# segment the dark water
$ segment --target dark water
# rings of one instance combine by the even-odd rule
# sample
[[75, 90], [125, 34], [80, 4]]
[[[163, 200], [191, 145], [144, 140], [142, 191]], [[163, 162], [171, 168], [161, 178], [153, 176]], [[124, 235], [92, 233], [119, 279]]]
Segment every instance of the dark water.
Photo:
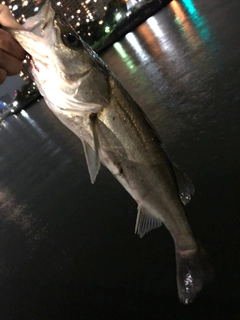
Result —
[[176, 290], [174, 246], [170, 235], [164, 227], [153, 231], [140, 240], [134, 233], [137, 205], [106, 169], [102, 168], [94, 187], [90, 182], [80, 141], [59, 122], [41, 100], [18, 115], [9, 117], [0, 127], [0, 320], [19, 319], [34, 320], [51, 319], [240, 319], [240, 257], [239, 253], [240, 231], [240, 207], [239, 202], [240, 186], [240, 128], [240, 80], [239, 1], [182, 0], [173, 2], [104, 53], [102, 57], [145, 111], [159, 132], [169, 155], [192, 179], [196, 188], [196, 194], [186, 210], [193, 231], [203, 244], [215, 270], [215, 280], [204, 288], [192, 305], [184, 306], [179, 303]]

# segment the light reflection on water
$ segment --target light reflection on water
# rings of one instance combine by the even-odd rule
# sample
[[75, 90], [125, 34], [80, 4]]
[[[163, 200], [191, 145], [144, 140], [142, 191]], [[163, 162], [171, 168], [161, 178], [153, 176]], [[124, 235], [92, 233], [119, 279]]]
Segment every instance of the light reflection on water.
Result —
[[1, 222], [5, 222], [13, 223], [19, 226], [25, 234], [27, 236], [31, 234], [35, 231], [35, 226], [36, 221], [28, 205], [25, 203], [18, 204], [14, 198], [12, 194], [9, 189], [1, 184], [0, 187], [0, 218]]
[[[146, 65], [150, 62], [164, 60], [168, 63], [172, 64], [172, 59], [177, 60], [182, 57], [181, 65], [180, 63], [177, 68], [189, 68], [190, 63], [184, 56], [183, 47], [179, 45], [179, 39], [171, 36], [173, 31], [171, 26], [162, 21], [155, 16], [151, 16], [146, 22], [142, 24], [133, 32], [131, 32], [125, 36], [125, 41], [118, 42], [114, 44], [114, 49], [115, 49], [130, 72], [136, 72], [139, 65], [142, 64]], [[186, 46], [196, 51], [202, 46], [207, 47], [211, 51], [214, 47], [215, 43], [209, 29], [206, 19], [200, 14], [191, 0], [184, 0], [180, 2], [173, 0], [169, 5], [167, 9], [174, 18], [174, 23], [177, 28], [175, 34], [179, 33]], [[200, 53], [208, 58], [214, 52], [209, 52], [205, 50]]]
[[[207, 21], [199, 12], [196, 5], [191, 1], [177, 1], [173, 0], [166, 9], [169, 15], [173, 19], [169, 20], [159, 19], [157, 15], [150, 17], [146, 22], [142, 24], [135, 30], [125, 36], [124, 40], [114, 44], [114, 48], [119, 56], [123, 64], [130, 74], [135, 74], [136, 79], [136, 83], [145, 82], [150, 87], [157, 87], [161, 82], [161, 95], [165, 89], [169, 90], [172, 86], [172, 90], [187, 91], [186, 82], [188, 82], [188, 75], [190, 70], [196, 74], [196, 82], [205, 81], [198, 76], [200, 70], [193, 67], [195, 64], [194, 59], [199, 59], [201, 67], [214, 73], [216, 56], [215, 40], [212, 35], [208, 26]], [[125, 73], [122, 69], [118, 75]]]
[[204, 42], [208, 42], [210, 38], [210, 32], [207, 23], [206, 19], [202, 16], [199, 13], [194, 4], [192, 0], [182, 0], [182, 2], [184, 6], [188, 12], [191, 19], [194, 25], [200, 36]]
[[[103, 58], [109, 66], [116, 74], [133, 97], [139, 104], [153, 121], [158, 130], [163, 123], [165, 127], [172, 128], [173, 118], [171, 109], [175, 108], [177, 112], [184, 112], [190, 108], [198, 108], [201, 95], [206, 96], [210, 96], [211, 86], [206, 83], [205, 72], [209, 74], [209, 83], [211, 83], [217, 68], [216, 56], [217, 52], [215, 47], [216, 43], [215, 39], [210, 30], [207, 19], [200, 12], [197, 5], [193, 5], [193, 1], [173, 1], [163, 10], [167, 10], [167, 15], [161, 15], [161, 13], [151, 17], [133, 31], [128, 34], [120, 41], [114, 44], [113, 48], [104, 54]], [[147, 98], [145, 99], [144, 95], [139, 95], [139, 89], [146, 93]], [[206, 91], [199, 93], [199, 87], [204, 87]], [[189, 83], [190, 75], [192, 80]], [[168, 133], [173, 136], [172, 132]], [[111, 53], [112, 50], [116, 52]], [[175, 122], [175, 129], [177, 125]]]
[[[45, 140], [46, 139], [50, 139], [50, 138], [47, 134], [47, 133], [43, 131], [39, 125], [37, 124], [35, 120], [30, 117], [28, 113], [24, 110], [21, 110], [21, 114], [28, 122], [34, 129], [34, 131], [38, 133], [41, 138]], [[21, 119], [18, 120], [21, 121]]]
[[125, 37], [125, 38], [129, 44], [135, 52], [136, 53], [136, 57], [138, 57], [139, 61], [144, 62], [145, 60], [149, 60], [149, 58], [146, 52], [136, 36], [135, 35], [134, 33], [130, 32]]
[[144, 24], [140, 25], [136, 31], [136, 32], [138, 36], [141, 40], [142, 41], [142, 45], [146, 48], [147, 51], [149, 56], [149, 60], [153, 58], [158, 58], [160, 54], [161, 57], [163, 52], [160, 45], [159, 38], [157, 38], [154, 32], [147, 23]]
[[[173, 42], [169, 41], [169, 37], [167, 36], [165, 31], [162, 30], [162, 26], [160, 26], [158, 22], [154, 16], [150, 18], [149, 18], [144, 25], [145, 26], [149, 26], [155, 38], [158, 39], [159, 43], [159, 46], [163, 52], [164, 51], [166, 54], [170, 54], [172, 53], [176, 50]], [[150, 30], [148, 30], [148, 35], [150, 32]]]
[[134, 72], [137, 68], [134, 62], [130, 57], [130, 56], [127, 52], [125, 48], [123, 47], [121, 43], [117, 42], [113, 45], [113, 46], [116, 51], [121, 58], [124, 63], [126, 65], [130, 72]]
[[170, 9], [171, 9], [175, 16], [175, 17], [174, 21], [178, 27], [180, 32], [184, 39], [189, 45], [192, 49], [197, 49], [197, 48], [201, 43], [201, 39], [200, 39], [189, 18], [184, 11], [183, 7], [180, 3], [176, 1], [172, 1], [169, 5]]
[[195, 4], [192, 0], [186, 0], [176, 1], [174, 0], [170, 2], [169, 7], [174, 15], [175, 17], [174, 22], [177, 26], [182, 36], [189, 45], [191, 49], [196, 50], [201, 46], [205, 46], [206, 51], [205, 54], [211, 54], [214, 58], [218, 57], [221, 46], [215, 38], [215, 35], [211, 31], [207, 18], [206, 18], [200, 13]]
[[[49, 155], [53, 156], [57, 154], [62, 151], [60, 147], [56, 143], [47, 132], [48, 131], [44, 131], [41, 127], [29, 114], [29, 113], [24, 110], [22, 110], [21, 113], [22, 117], [18, 119], [20, 123], [21, 121], [22, 123], [23, 119], [27, 120], [27, 123], [31, 125], [31, 126], [34, 130], [33, 132], [37, 133], [37, 134], [41, 139], [42, 140], [46, 142], [46, 150], [49, 154]], [[65, 160], [65, 164], [69, 161], [67, 159], [67, 162]]]

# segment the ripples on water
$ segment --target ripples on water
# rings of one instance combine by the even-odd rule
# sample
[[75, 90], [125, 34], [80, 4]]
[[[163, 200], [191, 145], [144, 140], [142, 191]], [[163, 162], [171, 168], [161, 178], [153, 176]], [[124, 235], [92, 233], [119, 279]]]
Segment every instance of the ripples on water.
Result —
[[[126, 35], [123, 40], [114, 44], [112, 48], [102, 55], [103, 58], [109, 66], [117, 75], [128, 90], [146, 112], [159, 131], [163, 134], [174, 126], [174, 132], [170, 135], [175, 137], [187, 126], [195, 130], [190, 120], [187, 124], [183, 121], [175, 121], [183, 116], [189, 118], [196, 125], [196, 118], [200, 119], [210, 112], [215, 112], [218, 98], [222, 104], [223, 97], [220, 87], [224, 86], [220, 75], [226, 76], [226, 70], [223, 65], [225, 62], [224, 49], [227, 39], [222, 39], [222, 35], [216, 32], [218, 25], [217, 20], [212, 21], [208, 19], [210, 13], [207, 7], [202, 8], [199, 3], [189, 0], [173, 1], [164, 9], [165, 13], [160, 12], [146, 21], [135, 30]], [[231, 83], [227, 83], [224, 89], [231, 90]], [[168, 139], [172, 138], [168, 134]]]

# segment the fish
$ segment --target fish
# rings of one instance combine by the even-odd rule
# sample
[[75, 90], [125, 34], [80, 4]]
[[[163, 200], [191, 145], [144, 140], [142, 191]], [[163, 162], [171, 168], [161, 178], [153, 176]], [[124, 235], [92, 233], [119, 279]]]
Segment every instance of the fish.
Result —
[[212, 277], [206, 253], [200, 244], [195, 239], [185, 214], [184, 205], [188, 204], [194, 194], [194, 187], [190, 179], [169, 158], [164, 150], [163, 144], [158, 133], [141, 108], [130, 95], [114, 74], [95, 52], [86, 44], [63, 16], [52, 8], [51, 3], [47, 1], [37, 14], [27, 19], [20, 30], [12, 29], [8, 30], [30, 56], [29, 70], [38, 88], [46, 103], [51, 110], [63, 124], [79, 137], [82, 142], [91, 182], [94, 183], [102, 163], [110, 171], [137, 203], [137, 216], [135, 228], [135, 233], [142, 237], [150, 231], [159, 227], [163, 224], [171, 234], [175, 245], [177, 290], [180, 302], [187, 304], [191, 303], [205, 284]]

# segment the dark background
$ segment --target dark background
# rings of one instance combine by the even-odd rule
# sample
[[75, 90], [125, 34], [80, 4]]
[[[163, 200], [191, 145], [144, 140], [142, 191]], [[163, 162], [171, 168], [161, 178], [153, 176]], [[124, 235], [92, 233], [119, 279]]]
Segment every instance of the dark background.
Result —
[[129, 195], [103, 166], [95, 184], [91, 185], [80, 141], [58, 121], [42, 100], [19, 114], [7, 118], [0, 126], [0, 320], [21, 319], [31, 320], [54, 319], [235, 319], [240, 319], [240, 267], [239, 248], [240, 232], [239, 201], [240, 163], [239, 159], [240, 133], [239, 125], [240, 115], [240, 83], [239, 0], [227, 1], [174, 1], [105, 52], [102, 57], [147, 114], [160, 134], [169, 157], [182, 168], [194, 182], [196, 194], [185, 210], [193, 231], [205, 248], [215, 271], [215, 280], [204, 287], [193, 304], [186, 306], [179, 304], [175, 276], [175, 258], [173, 241], [165, 226], [153, 231], [140, 239], [134, 233], [137, 206]]

